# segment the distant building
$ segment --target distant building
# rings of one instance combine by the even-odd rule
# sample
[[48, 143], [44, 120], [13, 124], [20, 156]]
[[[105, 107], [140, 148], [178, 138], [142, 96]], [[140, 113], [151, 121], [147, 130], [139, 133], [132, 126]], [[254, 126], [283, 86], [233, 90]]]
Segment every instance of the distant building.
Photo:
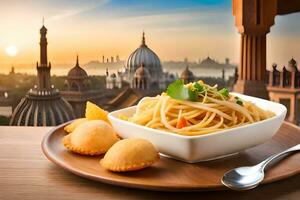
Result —
[[77, 54], [76, 62], [75, 66], [69, 71], [67, 77], [65, 81], [64, 89], [65, 90], [61, 91], [61, 95], [72, 105], [76, 118], [83, 117], [85, 113], [86, 104], [86, 101], [91, 101], [95, 103], [96, 103], [102, 98], [103, 92], [104, 91], [101, 91], [91, 90], [90, 85], [90, 81], [88, 75], [84, 69], [80, 67], [79, 62], [78, 56]]
[[55, 126], [61, 124], [75, 118], [74, 115], [73, 110], [70, 104], [64, 99], [60, 96], [60, 92], [51, 85], [51, 78], [50, 76], [51, 64], [47, 59], [47, 37], [46, 39], [47, 30], [44, 24], [40, 30], [41, 37], [40, 40], [40, 63], [37, 63], [37, 86], [30, 90], [24, 98], [20, 102], [14, 110], [10, 121], [10, 125], [23, 126]]
[[13, 65], [11, 68], [11, 72], [10, 70], [9, 75], [15, 75], [15, 69]]
[[120, 72], [118, 72], [118, 76], [114, 73], [110, 74], [108, 70], [108, 68], [106, 68], [106, 89], [120, 89], [125, 85], [123, 81], [123, 77], [121, 73], [120, 75]]
[[180, 79], [183, 80], [184, 84], [191, 83], [189, 82], [194, 82], [195, 78], [193, 72], [189, 70], [189, 68], [187, 65], [186, 67], [182, 72], [180, 76]]
[[272, 70], [269, 73], [269, 84], [267, 87], [269, 94], [270, 100], [284, 104], [287, 108], [288, 111], [286, 117], [287, 120], [300, 126], [300, 72], [297, 66], [297, 62], [292, 58], [289, 62], [287, 67], [283, 67], [282, 71], [278, 71], [276, 63], [272, 66]]
[[165, 89], [168, 83], [174, 77], [169, 74], [164, 72], [159, 58], [154, 51], [153, 51], [146, 45], [145, 38], [145, 34], [143, 33], [141, 45], [134, 51], [129, 56], [126, 62], [124, 71], [117, 74], [107, 75], [106, 84], [107, 82], [107, 89], [116, 88], [122, 88], [121, 83], [124, 81], [128, 83], [132, 89], [141, 90], [158, 90]]
[[[110, 110], [127, 107], [136, 104], [139, 100], [145, 96], [154, 96], [161, 93], [162, 91], [166, 89], [167, 85], [176, 79], [175, 75], [164, 72], [159, 58], [156, 53], [149, 48], [146, 44], [145, 39], [145, 34], [143, 33], [141, 45], [134, 51], [130, 54], [124, 66], [124, 70], [120, 71], [116, 74], [114, 73], [110, 74], [108, 68], [106, 74], [106, 86], [107, 90], [118, 89], [119, 93], [106, 104], [106, 108]], [[118, 56], [116, 60], [119, 60]]]
[[225, 58], [225, 62], [223, 63], [217, 61], [208, 56], [208, 57], [202, 60], [199, 60], [199, 64], [198, 64], [195, 66], [194, 67], [204, 68], [209, 69], [213, 68], [216, 69], [236, 68], [236, 66], [230, 63], [230, 62], [229, 58]]
[[76, 64], [68, 73], [67, 78], [65, 82], [65, 89], [68, 91], [84, 91], [89, 90], [90, 82], [89, 84], [88, 76], [85, 70], [79, 66], [79, 61], [78, 56], [77, 54], [76, 60]]

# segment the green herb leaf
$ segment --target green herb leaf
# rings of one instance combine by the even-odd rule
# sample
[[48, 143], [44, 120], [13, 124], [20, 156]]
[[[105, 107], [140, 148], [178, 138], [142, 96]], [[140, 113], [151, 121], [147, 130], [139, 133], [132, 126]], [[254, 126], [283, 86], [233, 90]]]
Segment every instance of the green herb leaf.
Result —
[[222, 88], [224, 89], [219, 90], [219, 93], [224, 97], [228, 97], [229, 95], [229, 90], [226, 88]]
[[195, 90], [190, 89], [186, 87], [185, 86], [182, 80], [179, 79], [170, 84], [167, 89], [167, 95], [175, 99], [181, 100], [185, 100], [196, 101], [198, 97], [198, 92]]
[[176, 80], [168, 86], [167, 91], [167, 95], [175, 99], [184, 100], [188, 100], [189, 98], [189, 89], [185, 87], [183, 81], [179, 79], [177, 80]]

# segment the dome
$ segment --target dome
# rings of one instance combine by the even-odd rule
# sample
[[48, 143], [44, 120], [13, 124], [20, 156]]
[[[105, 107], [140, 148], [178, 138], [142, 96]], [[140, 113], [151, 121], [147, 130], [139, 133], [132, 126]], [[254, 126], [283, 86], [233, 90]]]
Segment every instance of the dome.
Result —
[[143, 62], [141, 65], [136, 71], [134, 75], [135, 78], [149, 78], [150, 76], [149, 71], [145, 68]]
[[190, 71], [188, 66], [186, 66], [185, 70], [181, 73], [180, 78], [181, 79], [182, 79], [185, 84], [189, 83], [194, 81], [194, 75], [192, 71]]
[[201, 62], [201, 64], [209, 65], [214, 64], [216, 64], [216, 62], [208, 56], [208, 57]]
[[10, 125], [17, 126], [56, 126], [71, 120], [74, 119], [73, 109], [69, 103], [64, 99], [60, 96], [59, 92], [54, 90], [50, 91], [43, 91], [31, 90], [20, 102], [15, 109], [13, 113], [11, 118]]
[[68, 78], [83, 79], [88, 78], [88, 76], [85, 70], [79, 66], [78, 55], [77, 56], [76, 64], [68, 73]]
[[187, 79], [195, 77], [194, 76], [193, 72], [189, 70], [189, 68], [187, 65], [185, 69], [181, 74], [180, 77], [182, 79]]
[[141, 65], [143, 63], [145, 68], [148, 70], [151, 76], [155, 81], [159, 81], [159, 77], [162, 72], [162, 68], [160, 60], [158, 56], [149, 48], [148, 47], [145, 42], [145, 37], [143, 32], [142, 43], [139, 48], [136, 49], [128, 58], [126, 62], [126, 70], [130, 73], [130, 77], [132, 77], [135, 72]]

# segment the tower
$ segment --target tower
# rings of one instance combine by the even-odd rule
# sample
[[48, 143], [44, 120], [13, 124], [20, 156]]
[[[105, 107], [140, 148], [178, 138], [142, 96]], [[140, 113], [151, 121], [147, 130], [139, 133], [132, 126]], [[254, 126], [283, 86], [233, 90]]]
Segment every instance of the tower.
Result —
[[40, 63], [37, 62], [37, 86], [29, 90], [24, 98], [21, 99], [21, 100], [14, 110], [10, 121], [10, 125], [19, 126], [56, 126], [71, 120], [74, 119], [74, 114], [73, 110], [71, 106], [65, 99], [61, 97], [59, 90], [51, 86], [51, 78], [50, 76], [51, 64], [46, 64], [48, 63], [47, 56], [47, 37], [46, 39], [47, 30], [44, 24], [40, 30]]
[[51, 67], [51, 63], [48, 64], [47, 53], [47, 36], [46, 38], [47, 30], [44, 24], [40, 30], [40, 63], [37, 63], [37, 84], [38, 90], [49, 90], [51, 87], [51, 78], [50, 73]]

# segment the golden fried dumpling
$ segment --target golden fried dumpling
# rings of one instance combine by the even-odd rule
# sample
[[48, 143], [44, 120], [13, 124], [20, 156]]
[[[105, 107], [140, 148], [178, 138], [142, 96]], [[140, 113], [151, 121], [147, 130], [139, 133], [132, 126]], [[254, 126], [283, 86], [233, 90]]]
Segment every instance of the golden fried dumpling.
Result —
[[106, 122], [102, 120], [90, 120], [78, 125], [76, 129], [68, 135], [65, 136], [62, 141], [65, 147], [70, 151], [84, 155], [99, 155], [105, 153], [113, 144], [119, 140], [113, 128]]
[[157, 151], [153, 145], [149, 141], [142, 139], [135, 138], [133, 139], [127, 139], [121, 140], [113, 145], [107, 152], [104, 157], [100, 162], [103, 167], [111, 171], [120, 172], [133, 171], [145, 168], [150, 166], [154, 163], [159, 160], [159, 155]]
[[85, 118], [78, 118], [80, 119], [76, 119], [72, 122], [66, 126], [65, 125], [64, 130], [68, 133], [70, 133], [74, 131], [77, 126], [87, 121], [89, 121]]

